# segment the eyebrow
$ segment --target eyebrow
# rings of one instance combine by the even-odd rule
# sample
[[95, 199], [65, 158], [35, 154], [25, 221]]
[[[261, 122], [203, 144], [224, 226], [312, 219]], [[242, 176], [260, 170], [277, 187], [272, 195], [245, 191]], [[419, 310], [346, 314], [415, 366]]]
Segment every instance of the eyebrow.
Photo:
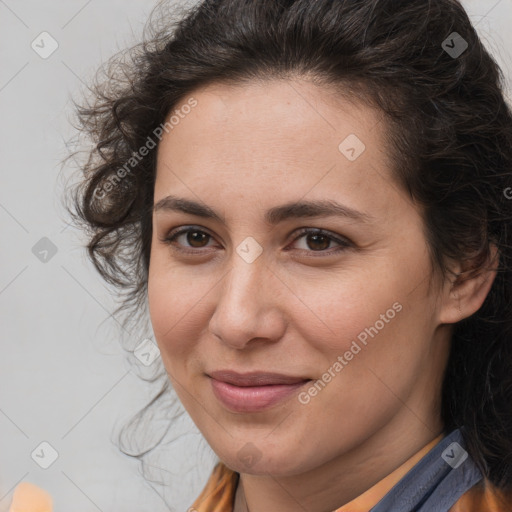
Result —
[[[269, 209], [265, 215], [265, 220], [268, 225], [276, 225], [285, 220], [295, 218], [306, 218], [336, 216], [348, 218], [362, 222], [369, 222], [375, 219], [368, 214], [343, 205], [331, 200], [315, 200], [313, 201], [305, 201], [291, 202]], [[226, 221], [224, 217], [206, 205], [200, 203], [189, 199], [169, 195], [156, 203], [153, 207], [153, 212], [168, 211], [177, 211], [205, 218], [217, 220], [226, 226]]]

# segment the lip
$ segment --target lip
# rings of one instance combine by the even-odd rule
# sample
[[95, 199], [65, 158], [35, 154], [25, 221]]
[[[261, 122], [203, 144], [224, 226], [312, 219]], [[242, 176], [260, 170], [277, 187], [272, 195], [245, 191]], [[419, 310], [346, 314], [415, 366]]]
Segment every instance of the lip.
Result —
[[277, 385], [279, 384], [290, 385], [309, 380], [312, 380], [307, 377], [303, 377], [289, 376], [281, 374], [268, 372], [258, 372], [240, 373], [230, 370], [220, 370], [208, 373], [209, 376], [216, 380], [241, 387], [256, 386]]
[[261, 372], [255, 372], [242, 374], [227, 370], [208, 373], [210, 378], [214, 395], [225, 407], [235, 412], [255, 412], [270, 408], [288, 397], [301, 387], [313, 380], [303, 377], [293, 377], [275, 373]]

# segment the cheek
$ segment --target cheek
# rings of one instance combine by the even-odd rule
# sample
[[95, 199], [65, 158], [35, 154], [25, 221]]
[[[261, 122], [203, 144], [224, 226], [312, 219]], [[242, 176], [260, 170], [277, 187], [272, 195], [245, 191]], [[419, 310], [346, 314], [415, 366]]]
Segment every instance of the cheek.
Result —
[[407, 280], [396, 269], [393, 275], [390, 270], [379, 279], [378, 275], [361, 283], [349, 282], [339, 283], [331, 288], [331, 300], [320, 303], [320, 296], [316, 297], [316, 311], [322, 311], [322, 322], [316, 321], [315, 327], [324, 324], [322, 332], [305, 323], [303, 335], [322, 357], [323, 364], [317, 366], [319, 381], [315, 389], [307, 390], [300, 403], [317, 400], [313, 408], [331, 407], [335, 411], [334, 417], [351, 416], [356, 426], [361, 424], [356, 418], [372, 418], [376, 421], [384, 421], [400, 403], [396, 397], [407, 397], [429, 358], [429, 350], [432, 334], [430, 305], [425, 299], [425, 287], [415, 286], [414, 279], [421, 280], [421, 276], [410, 274]]
[[148, 278], [148, 294], [149, 312], [154, 333], [157, 341], [161, 348], [167, 338], [173, 335], [173, 327], [176, 323], [178, 318], [183, 315], [183, 311], [185, 304], [182, 293], [184, 289], [180, 273], [174, 271], [167, 265], [161, 249], [152, 250]]
[[[320, 281], [316, 279], [311, 281], [307, 280], [294, 287], [294, 291], [299, 300], [294, 300], [295, 306], [294, 316], [296, 321], [300, 321], [302, 338], [308, 341], [316, 350], [330, 354], [341, 354], [350, 349], [351, 344], [360, 334], [360, 339], [364, 341], [365, 328], [372, 326], [380, 319], [379, 315], [392, 308], [394, 293], [386, 286], [372, 278], [363, 275], [355, 270], [340, 273], [333, 278], [328, 276]], [[389, 315], [395, 314], [393, 309]]]
[[199, 340], [201, 331], [204, 327], [204, 303], [201, 301], [206, 299], [208, 291], [214, 286], [214, 282], [210, 282], [207, 277], [201, 277], [197, 275], [197, 269], [181, 267], [170, 265], [169, 260], [161, 253], [153, 253], [150, 265], [148, 279], [148, 298], [150, 318], [156, 340], [161, 352], [164, 363], [169, 368], [167, 362], [177, 365], [177, 361], [182, 361], [196, 346], [195, 340]]
[[424, 272], [408, 272], [404, 278], [403, 267], [395, 268], [387, 260], [381, 264], [375, 264], [371, 273], [351, 269], [338, 274], [333, 278], [312, 282], [304, 281], [293, 290], [300, 299], [293, 314], [296, 320], [300, 322], [300, 338], [307, 341], [307, 351], [312, 349], [322, 356], [318, 360], [319, 377], [329, 370], [341, 355], [343, 367], [372, 368], [379, 373], [403, 366], [415, 366], [424, 354], [430, 338], [432, 315], [424, 295], [424, 286], [417, 284], [426, 278]]

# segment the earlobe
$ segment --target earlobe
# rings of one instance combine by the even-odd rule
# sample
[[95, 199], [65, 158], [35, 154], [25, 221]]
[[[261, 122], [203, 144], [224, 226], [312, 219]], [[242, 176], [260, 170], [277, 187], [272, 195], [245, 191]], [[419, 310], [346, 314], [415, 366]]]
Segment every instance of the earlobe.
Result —
[[477, 273], [471, 274], [474, 268], [469, 261], [465, 268], [459, 267], [455, 280], [447, 284], [445, 291], [446, 295], [443, 301], [443, 306], [440, 315], [440, 324], [455, 323], [469, 317], [479, 310], [484, 302], [491, 288], [496, 276], [499, 262], [499, 255], [496, 245], [490, 243], [490, 256], [487, 264], [484, 264]]

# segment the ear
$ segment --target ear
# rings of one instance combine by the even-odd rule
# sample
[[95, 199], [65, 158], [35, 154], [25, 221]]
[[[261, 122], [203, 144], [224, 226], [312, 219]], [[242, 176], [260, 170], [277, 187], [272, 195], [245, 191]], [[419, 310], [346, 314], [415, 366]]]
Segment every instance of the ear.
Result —
[[458, 263], [451, 269], [458, 275], [454, 282], [447, 279], [442, 294], [443, 294], [442, 305], [439, 315], [439, 320], [441, 324], [453, 324], [471, 316], [474, 313], [479, 310], [488, 294], [496, 276], [499, 260], [497, 245], [490, 243], [490, 255], [489, 259], [474, 276], [464, 277], [474, 269], [474, 264], [470, 261], [462, 265]]

